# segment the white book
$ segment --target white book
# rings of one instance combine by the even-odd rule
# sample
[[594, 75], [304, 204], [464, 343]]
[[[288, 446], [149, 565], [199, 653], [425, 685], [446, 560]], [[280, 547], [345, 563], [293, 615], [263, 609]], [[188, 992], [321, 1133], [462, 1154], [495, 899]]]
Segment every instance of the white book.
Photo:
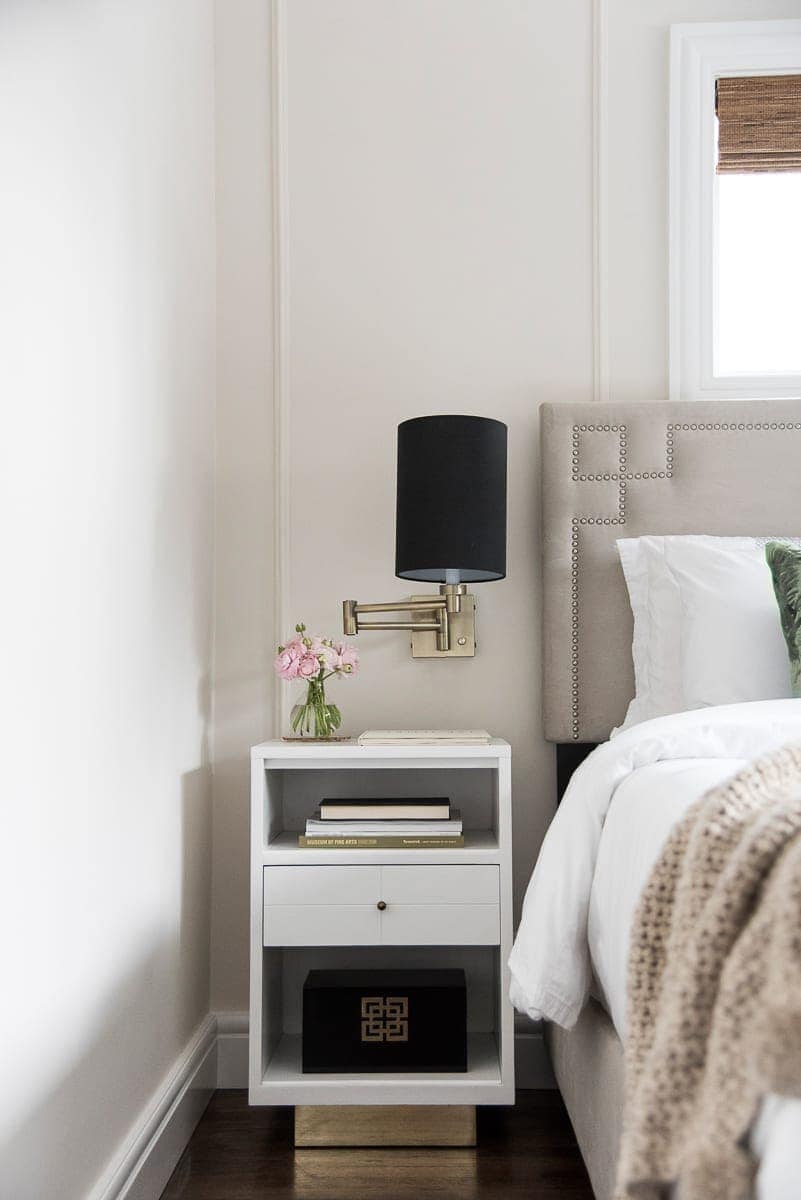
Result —
[[434, 744], [469, 745], [477, 745], [488, 744], [491, 740], [490, 734], [485, 730], [367, 730], [358, 737], [358, 744], [364, 746], [387, 745], [430, 745]]

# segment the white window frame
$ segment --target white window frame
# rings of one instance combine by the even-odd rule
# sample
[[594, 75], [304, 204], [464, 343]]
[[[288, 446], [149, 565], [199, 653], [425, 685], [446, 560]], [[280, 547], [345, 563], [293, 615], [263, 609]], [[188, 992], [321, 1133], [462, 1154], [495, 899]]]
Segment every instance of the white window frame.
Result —
[[671, 27], [669, 166], [669, 368], [671, 400], [801, 396], [801, 375], [714, 376], [713, 363], [717, 252], [715, 219], [717, 179], [712, 166], [716, 152], [714, 103], [716, 79], [721, 76], [765, 74], [801, 73], [801, 20], [677, 24]]

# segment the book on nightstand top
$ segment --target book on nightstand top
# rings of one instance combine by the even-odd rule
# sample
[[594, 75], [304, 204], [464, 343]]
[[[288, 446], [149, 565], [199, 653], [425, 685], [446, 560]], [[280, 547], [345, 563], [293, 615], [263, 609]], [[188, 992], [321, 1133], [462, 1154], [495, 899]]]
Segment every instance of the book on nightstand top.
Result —
[[491, 741], [491, 735], [485, 730], [432, 729], [432, 730], [420, 729], [416, 730], [367, 730], [358, 737], [359, 746], [400, 745], [485, 745]]

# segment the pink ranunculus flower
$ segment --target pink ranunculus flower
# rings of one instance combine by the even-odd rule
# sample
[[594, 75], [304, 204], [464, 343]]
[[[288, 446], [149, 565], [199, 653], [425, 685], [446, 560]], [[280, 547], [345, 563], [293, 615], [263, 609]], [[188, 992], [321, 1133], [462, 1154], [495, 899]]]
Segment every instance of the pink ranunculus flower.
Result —
[[307, 681], [315, 678], [319, 675], [321, 668], [320, 661], [316, 655], [309, 651], [299, 658], [297, 672], [298, 677]]
[[278, 653], [274, 661], [276, 673], [284, 680], [290, 681], [298, 677], [299, 669], [299, 664], [306, 651], [300, 639], [293, 639]]
[[335, 648], [331, 642], [318, 636], [311, 639], [310, 653], [314, 654], [317, 657], [324, 669], [329, 670], [335, 670], [338, 657]]
[[358, 671], [359, 665], [359, 655], [355, 646], [351, 643], [344, 642], [339, 644], [335, 647], [337, 655], [337, 665], [335, 669], [344, 676], [354, 675]]

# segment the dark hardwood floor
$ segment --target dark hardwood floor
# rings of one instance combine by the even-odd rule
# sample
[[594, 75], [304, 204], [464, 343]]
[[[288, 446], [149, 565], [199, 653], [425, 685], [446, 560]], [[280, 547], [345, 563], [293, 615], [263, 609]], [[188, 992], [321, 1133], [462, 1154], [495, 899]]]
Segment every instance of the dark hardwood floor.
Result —
[[293, 1111], [288, 1108], [249, 1108], [245, 1091], [217, 1091], [207, 1109], [162, 1196], [162, 1200], [365, 1200], [523, 1200], [592, 1200], [591, 1188], [558, 1091], [520, 1091], [515, 1108], [480, 1108], [477, 1149], [293, 1149]]

